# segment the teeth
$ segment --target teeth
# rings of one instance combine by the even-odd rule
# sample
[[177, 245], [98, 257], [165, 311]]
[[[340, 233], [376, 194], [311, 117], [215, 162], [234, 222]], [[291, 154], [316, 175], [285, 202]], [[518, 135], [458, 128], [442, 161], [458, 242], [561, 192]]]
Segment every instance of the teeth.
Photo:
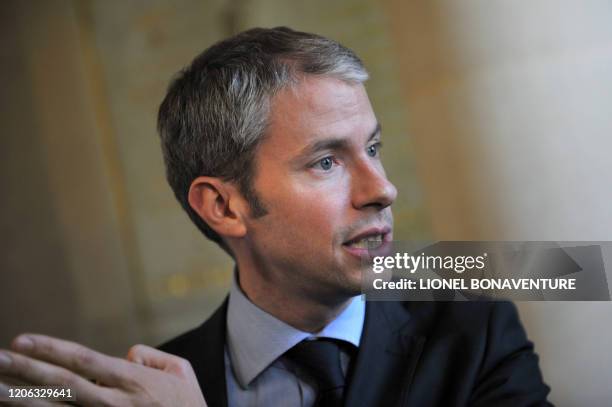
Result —
[[365, 238], [359, 240], [350, 244], [351, 247], [362, 249], [373, 249], [379, 247], [382, 243], [382, 239], [383, 237], [381, 233], [377, 235], [369, 236]]

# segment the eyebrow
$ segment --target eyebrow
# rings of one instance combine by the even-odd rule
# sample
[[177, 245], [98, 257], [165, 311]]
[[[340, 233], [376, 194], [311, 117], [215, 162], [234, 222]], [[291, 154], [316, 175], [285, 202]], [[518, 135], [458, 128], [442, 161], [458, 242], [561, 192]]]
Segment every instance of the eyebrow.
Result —
[[[327, 150], [339, 150], [346, 149], [348, 144], [346, 138], [329, 138], [327, 139], [319, 140], [310, 144], [303, 148], [301, 152], [297, 156], [298, 159], [308, 157], [320, 151]], [[378, 121], [374, 129], [370, 134], [367, 141], [369, 142], [381, 133], [381, 126]]]

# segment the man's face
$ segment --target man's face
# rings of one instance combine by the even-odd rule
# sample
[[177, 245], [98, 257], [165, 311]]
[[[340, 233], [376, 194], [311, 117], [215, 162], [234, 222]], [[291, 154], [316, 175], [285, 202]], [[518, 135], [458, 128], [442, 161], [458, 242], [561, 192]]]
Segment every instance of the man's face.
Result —
[[308, 76], [297, 85], [279, 92], [272, 100], [269, 129], [255, 156], [256, 175], [253, 187], [268, 211], [266, 216], [248, 219], [246, 240], [252, 264], [260, 284], [282, 290], [288, 295], [307, 296], [319, 301], [334, 300], [359, 294], [361, 287], [361, 256], [367, 253], [366, 246], [387, 246], [392, 238], [392, 215], [390, 206], [397, 194], [395, 187], [387, 180], [380, 158], [380, 129], [363, 85], [352, 85], [335, 79]]

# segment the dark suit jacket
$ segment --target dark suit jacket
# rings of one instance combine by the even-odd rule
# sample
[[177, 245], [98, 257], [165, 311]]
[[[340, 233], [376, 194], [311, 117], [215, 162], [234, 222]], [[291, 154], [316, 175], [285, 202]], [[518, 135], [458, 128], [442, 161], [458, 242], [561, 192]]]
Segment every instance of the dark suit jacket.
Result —
[[[391, 406], [508, 406], [513, 407], [549, 405], [546, 400], [549, 389], [543, 382], [538, 363], [538, 358], [521, 325], [515, 308], [512, 304], [501, 302], [367, 302], [364, 329], [347, 394], [346, 407]], [[209, 407], [227, 407], [224, 359], [227, 301], [223, 305], [201, 326], [176, 338], [161, 346], [162, 350], [183, 357], [191, 362]]]

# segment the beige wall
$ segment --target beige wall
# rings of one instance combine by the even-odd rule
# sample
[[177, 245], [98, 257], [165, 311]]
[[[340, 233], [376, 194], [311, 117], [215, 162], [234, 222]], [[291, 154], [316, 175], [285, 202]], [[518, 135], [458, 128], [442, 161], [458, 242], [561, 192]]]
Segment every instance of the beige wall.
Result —
[[[415, 141], [416, 158], [436, 239], [549, 240], [610, 240], [612, 225], [611, 159], [612, 141], [612, 4], [604, 1], [539, 0], [526, 2], [506, 0], [414, 1], [389, 0], [383, 2], [390, 18], [395, 46], [398, 51], [402, 86], [408, 108], [410, 133]], [[610, 344], [612, 337], [612, 303], [520, 303], [519, 307], [530, 337], [535, 341], [546, 380], [552, 385], [552, 400], [562, 406], [590, 405], [609, 405], [612, 397], [609, 385], [612, 376]], [[612, 253], [604, 253], [609, 268]]]
[[109, 158], [101, 140], [102, 134], [95, 111], [87, 70], [81, 55], [78, 29], [72, 5], [66, 2], [2, 2], [2, 90], [0, 97], [2, 108], [1, 138], [3, 191], [2, 198], [2, 242], [0, 298], [2, 327], [0, 340], [5, 343], [18, 332], [35, 330], [81, 340], [95, 346], [122, 353], [127, 343], [140, 337], [140, 325], [134, 305], [131, 276], [128, 270], [109, 170]]

